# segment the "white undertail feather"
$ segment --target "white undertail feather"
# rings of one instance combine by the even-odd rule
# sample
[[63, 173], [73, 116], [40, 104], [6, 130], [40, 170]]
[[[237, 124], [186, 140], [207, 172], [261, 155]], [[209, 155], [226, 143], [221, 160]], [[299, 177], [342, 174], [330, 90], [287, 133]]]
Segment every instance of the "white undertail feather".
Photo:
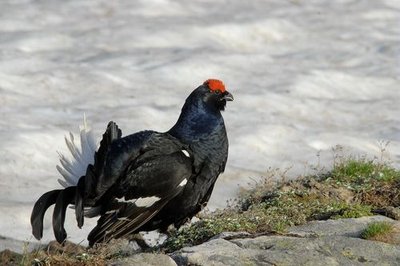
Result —
[[74, 136], [70, 131], [69, 138], [65, 137], [66, 144], [72, 156], [71, 160], [67, 159], [67, 157], [60, 153], [59, 154], [61, 166], [57, 164], [57, 169], [64, 178], [65, 179], [58, 179], [58, 182], [64, 187], [75, 186], [78, 182], [80, 177], [86, 174], [86, 170], [88, 165], [94, 163], [94, 156], [97, 149], [97, 144], [90, 127], [87, 125], [86, 116], [84, 115], [83, 123], [80, 127], [80, 148], [74, 141]]

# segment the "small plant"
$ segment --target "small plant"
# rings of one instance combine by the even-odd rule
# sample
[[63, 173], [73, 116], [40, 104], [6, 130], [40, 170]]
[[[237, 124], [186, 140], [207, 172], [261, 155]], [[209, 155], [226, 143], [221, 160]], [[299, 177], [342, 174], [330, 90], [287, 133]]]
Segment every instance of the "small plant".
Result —
[[374, 181], [393, 182], [400, 181], [400, 171], [390, 166], [387, 162], [379, 161], [376, 159], [368, 159], [365, 157], [357, 158], [351, 157], [343, 160], [343, 158], [335, 162], [333, 169], [328, 176], [332, 179], [342, 183], [346, 183], [352, 185], [364, 185], [370, 183]]
[[390, 235], [394, 230], [394, 225], [388, 222], [373, 222], [368, 225], [366, 229], [362, 232], [361, 236], [363, 239], [380, 241], [383, 242], [389, 242], [386, 240], [390, 239]]

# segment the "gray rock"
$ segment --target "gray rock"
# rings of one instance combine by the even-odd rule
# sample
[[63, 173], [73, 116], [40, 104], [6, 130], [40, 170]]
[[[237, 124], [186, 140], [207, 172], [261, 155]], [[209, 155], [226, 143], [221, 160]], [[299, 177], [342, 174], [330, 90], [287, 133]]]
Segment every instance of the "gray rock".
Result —
[[246, 259], [242, 254], [245, 250], [240, 247], [236, 244], [226, 240], [222, 239], [215, 239], [194, 247], [186, 247], [175, 253], [170, 256], [176, 261], [178, 265], [243, 265], [243, 263]]
[[108, 265], [115, 266], [129, 266], [133, 265], [148, 266], [175, 266], [177, 265], [172, 258], [164, 254], [141, 253], [140, 253], [132, 256], [114, 261], [109, 263]]
[[396, 246], [378, 242], [368, 241], [362, 239], [352, 238], [341, 236], [326, 236], [318, 238], [307, 238], [280, 236], [263, 236], [253, 239], [244, 239], [232, 241], [245, 250], [258, 250], [257, 256], [253, 257], [252, 260], [256, 265], [262, 265], [266, 262], [281, 265], [386, 265], [400, 265], [400, 249]]
[[251, 234], [247, 232], [223, 232], [211, 238], [210, 240], [219, 239], [236, 238], [250, 236]]
[[296, 226], [289, 229], [287, 233], [291, 234], [305, 237], [320, 236], [331, 236], [336, 235], [341, 236], [356, 237], [360, 237], [362, 232], [367, 226], [371, 222], [385, 221], [394, 223], [395, 221], [387, 217], [383, 216], [371, 216], [367, 217], [355, 218], [332, 220], [320, 221], [312, 221], [304, 225], [300, 226]]
[[228, 241], [223, 239], [216, 239], [195, 247], [185, 248], [171, 256], [176, 261], [178, 265], [293, 265], [400, 265], [400, 249], [396, 246], [378, 242], [368, 241], [360, 239], [341, 236], [327, 236], [319, 238], [308, 238], [281, 236], [263, 236], [252, 239], [241, 239]]
[[384, 207], [384, 208], [380, 210], [380, 214], [382, 214], [395, 220], [400, 220], [400, 209], [399, 207], [387, 206], [389, 207]]
[[121, 257], [130, 256], [136, 254], [140, 252], [140, 248], [139, 247], [136, 243], [135, 241], [130, 241], [126, 239], [120, 238], [122, 239], [112, 239], [107, 245], [98, 247], [98, 252], [103, 253], [101, 254], [106, 254], [110, 257], [123, 256]]
[[399, 246], [357, 238], [365, 227], [370, 223], [376, 221], [394, 221], [388, 218], [379, 216], [354, 219], [330, 220], [326, 221], [312, 222], [306, 225], [291, 228], [289, 236], [267, 236], [251, 237], [229, 240], [218, 238], [194, 247], [187, 247], [170, 255], [178, 265], [303, 265], [400, 265], [400, 250]]

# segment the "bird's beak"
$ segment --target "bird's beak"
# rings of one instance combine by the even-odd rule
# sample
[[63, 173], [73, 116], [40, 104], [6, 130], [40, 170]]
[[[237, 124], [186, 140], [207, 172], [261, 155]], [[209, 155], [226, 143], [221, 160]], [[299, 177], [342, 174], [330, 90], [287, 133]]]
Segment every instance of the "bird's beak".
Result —
[[226, 90], [223, 94], [223, 95], [222, 99], [228, 101], [233, 101], [234, 99], [233, 95], [227, 91]]

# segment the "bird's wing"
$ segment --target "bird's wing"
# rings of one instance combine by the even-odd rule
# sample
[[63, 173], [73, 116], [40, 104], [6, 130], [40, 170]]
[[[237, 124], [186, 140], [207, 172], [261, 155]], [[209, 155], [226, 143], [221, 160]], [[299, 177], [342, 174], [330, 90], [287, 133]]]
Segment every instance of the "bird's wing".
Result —
[[[102, 142], [97, 153], [96, 154], [94, 167], [85, 176], [91, 176], [91, 178], [85, 178], [85, 192], [88, 196], [86, 197], [95, 201], [99, 199], [111, 188], [124, 172], [131, 162], [136, 160], [141, 154], [147, 145], [148, 141], [157, 133], [153, 131], [143, 131], [121, 138], [116, 139], [111, 142], [104, 142], [107, 143], [102, 151]], [[105, 135], [103, 135], [103, 140], [105, 139]]]
[[177, 140], [162, 134], [155, 133], [145, 144], [139, 156], [132, 160], [119, 180], [117, 185], [110, 189], [104, 196], [103, 202], [109, 202], [104, 213], [98, 221], [97, 225], [87, 237], [91, 246], [96, 242], [107, 241], [112, 238], [118, 238], [140, 230], [140, 227], [148, 221], [155, 215], [172, 199], [181, 192], [192, 174], [193, 162], [191, 153]]

